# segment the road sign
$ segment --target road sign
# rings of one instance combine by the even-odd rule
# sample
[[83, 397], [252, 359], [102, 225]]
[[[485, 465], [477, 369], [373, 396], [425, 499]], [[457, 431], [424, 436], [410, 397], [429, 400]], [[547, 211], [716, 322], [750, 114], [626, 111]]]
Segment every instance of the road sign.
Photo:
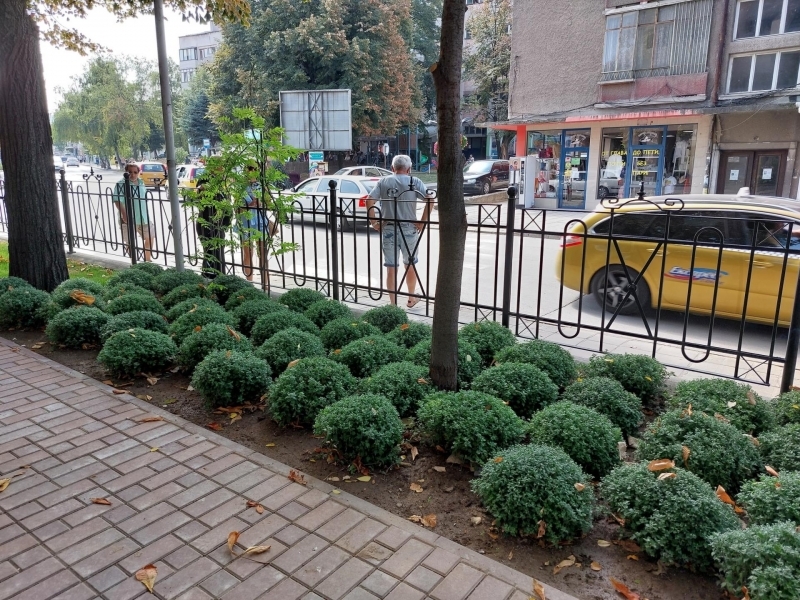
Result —
[[210, 148], [211, 146], [211, 140], [206, 138], [207, 139], [203, 139], [203, 144], [204, 148]]
[[347, 151], [352, 149], [352, 131], [351, 90], [347, 89], [330, 90], [281, 91], [279, 95], [280, 101], [280, 118], [281, 126], [285, 131], [284, 138], [286, 143], [299, 149], [319, 151]]

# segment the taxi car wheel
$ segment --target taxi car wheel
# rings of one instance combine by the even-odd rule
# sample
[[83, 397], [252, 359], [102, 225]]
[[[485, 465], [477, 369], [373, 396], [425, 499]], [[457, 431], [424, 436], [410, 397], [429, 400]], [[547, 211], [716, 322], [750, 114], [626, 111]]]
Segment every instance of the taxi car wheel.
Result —
[[598, 190], [598, 194], [597, 196], [599, 200], [603, 200], [609, 196], [609, 189], [605, 186], [600, 186]]
[[[631, 287], [638, 276], [638, 271], [619, 265], [609, 265], [607, 274], [604, 266], [593, 277], [590, 284], [591, 292], [600, 306], [604, 306], [607, 312], [616, 313], [619, 307], [619, 315], [639, 314], [639, 304], [643, 308], [647, 308], [650, 304], [650, 292], [646, 283], [641, 279], [636, 287], [636, 297], [632, 291], [628, 293]], [[637, 296], [639, 301], [638, 306], [636, 300]], [[607, 284], [603, 282], [607, 277]]]

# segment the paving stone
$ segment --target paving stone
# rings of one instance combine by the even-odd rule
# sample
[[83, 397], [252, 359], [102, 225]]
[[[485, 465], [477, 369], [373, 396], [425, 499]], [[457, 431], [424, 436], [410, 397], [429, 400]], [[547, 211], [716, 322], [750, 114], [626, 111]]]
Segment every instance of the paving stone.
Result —
[[425, 592], [430, 591], [442, 578], [442, 576], [428, 569], [423, 566], [419, 566], [410, 573], [405, 579], [405, 582]]
[[37, 537], [40, 541], [45, 541], [55, 536], [70, 530], [70, 529], [66, 524], [61, 521], [55, 521], [38, 529], [33, 531], [33, 535]]
[[379, 600], [378, 597], [374, 595], [359, 587], [353, 590], [348, 594], [344, 598], [344, 600]]
[[208, 594], [202, 590], [198, 588], [192, 588], [180, 596], [179, 596], [177, 600], [215, 600]]
[[188, 546], [182, 546], [162, 559], [176, 569], [180, 569], [189, 564], [200, 557], [200, 553]]
[[[34, 599], [51, 597], [61, 591], [71, 587], [78, 583], [79, 579], [72, 573], [67, 570], [61, 570], [53, 574], [43, 577], [41, 581], [36, 585], [27, 589], [18, 596], [21, 598], [29, 598]], [[31, 570], [27, 570], [22, 573], [27, 573]]]
[[164, 557], [179, 548], [185, 547], [184, 542], [173, 535], [167, 535], [160, 539], [130, 555], [125, 559], [118, 563], [121, 568], [130, 575], [134, 574], [138, 570], [144, 565], [149, 564], [154, 564], [158, 561], [163, 560]]
[[[203, 497], [208, 495], [218, 489], [218, 486], [213, 482], [209, 480], [204, 480], [191, 486], [183, 492], [169, 499], [169, 502], [175, 506], [181, 508], [194, 503]], [[179, 485], [186, 485], [179, 480]]]
[[391, 526], [387, 529], [376, 538], [376, 541], [393, 550], [396, 550], [402, 546], [411, 536], [411, 534], [394, 526]]
[[[229, 454], [221, 458], [215, 458], [206, 453], [206, 458], [210, 459], [212, 462], [201, 468], [197, 471], [206, 477], [212, 477], [222, 472], [230, 469], [236, 465], [244, 461], [244, 457], [237, 454]], [[210, 452], [215, 452], [220, 448], [218, 447]]]
[[289, 520], [293, 521], [305, 514], [309, 512], [309, 508], [300, 504], [294, 501], [278, 509], [277, 513]]
[[50, 557], [51, 555], [45, 548], [39, 545], [37, 545], [28, 550], [11, 558], [12, 563], [21, 570], [27, 569], [37, 563]]
[[290, 483], [289, 485], [278, 490], [278, 491], [258, 500], [264, 507], [272, 511], [275, 511], [284, 505], [290, 502], [305, 492], [305, 487], [295, 483]]
[[202, 557], [189, 565], [181, 569], [171, 576], [162, 581], [157, 581], [155, 589], [162, 597], [168, 600], [176, 597], [201, 581], [205, 579], [214, 573], [220, 568], [208, 558]]
[[[218, 489], [212, 493], [191, 503], [184, 508], [184, 512], [193, 517], [198, 517], [210, 511], [216, 507], [236, 497], [234, 493], [225, 489]], [[241, 506], [245, 505], [245, 501], [240, 501]]]
[[0, 544], [0, 561], [5, 561], [37, 545], [37, 541], [35, 537], [29, 534], [24, 534], [8, 542]]
[[481, 572], [463, 563], [459, 563], [444, 580], [439, 583], [430, 594], [436, 600], [463, 600], [472, 590], [476, 586], [483, 576]]
[[350, 558], [320, 584], [316, 587], [316, 591], [331, 600], [338, 600], [361, 582], [373, 569], [370, 565], [356, 558]]
[[[162, 486], [181, 478], [189, 472], [188, 467], [179, 464], [175, 465], [173, 459], [163, 458], [158, 462], [150, 465], [154, 470], [162, 472], [147, 480], [141, 484], [149, 490], [155, 490]], [[170, 465], [174, 465], [166, 470], [159, 469], [159, 462], [168, 460]], [[186, 486], [181, 486], [182, 490]], [[181, 483], [175, 482], [179, 485]]]
[[321, 504], [329, 498], [329, 495], [317, 489], [312, 489], [298, 498], [297, 501], [302, 504], [310, 508], [314, 508]]
[[364, 581], [361, 586], [382, 598], [386, 596], [393, 587], [397, 584], [399, 580], [386, 573], [379, 571], [375, 571], [368, 577]]
[[363, 549], [358, 553], [358, 557], [376, 566], [388, 559], [393, 555], [393, 551], [375, 542], [371, 542]]
[[386, 526], [372, 519], [367, 518], [359, 523], [351, 530], [337, 541], [336, 544], [352, 554], [358, 553], [367, 544], [384, 530]]
[[253, 509], [249, 509], [246, 505], [246, 501], [240, 497], [235, 496], [223, 504], [202, 515], [199, 520], [208, 526], [213, 527], [225, 520], [234, 516], [238, 516], [242, 513], [246, 511], [253, 513], [258, 519], [258, 515]]
[[202, 524], [195, 521], [191, 521], [174, 532], [175, 536], [185, 542], [187, 542], [209, 531], [209, 528], [202, 525]]
[[218, 572], [202, 582], [201, 586], [215, 598], [219, 597], [231, 588], [240, 583], [240, 580], [235, 577], [231, 574], [223, 570]]
[[120, 531], [113, 529], [105, 529], [104, 531], [90, 537], [79, 543], [71, 545], [59, 551], [58, 555], [59, 559], [69, 565], [76, 563], [97, 551], [102, 549], [122, 539], [125, 536]]
[[[51, 577], [56, 573], [63, 570], [61, 563], [54, 558], [50, 558], [30, 568], [23, 571], [16, 575], [5, 580], [0, 588], [0, 599], [4, 600], [11, 597], [18, 598], [23, 598], [22, 592], [40, 582], [43, 582]], [[55, 589], [49, 595], [57, 593], [61, 589]], [[72, 583], [78, 583], [77, 579]], [[28, 596], [32, 598], [37, 596]]]
[[448, 574], [453, 567], [459, 562], [459, 557], [441, 548], [437, 548], [423, 561], [423, 565], [443, 575]]
[[390, 594], [386, 596], [386, 600], [422, 600], [425, 596], [425, 594], [413, 588], [405, 583], [401, 582], [398, 586], [394, 588]]
[[227, 487], [233, 491], [240, 494], [244, 494], [250, 497], [250, 490], [256, 486], [275, 476], [271, 471], [263, 468], [259, 468], [229, 483]]
[[128, 575], [122, 571], [118, 566], [112, 566], [89, 578], [87, 581], [92, 587], [100, 592], [102, 592], [126, 579]]
[[272, 514], [251, 527], [242, 532], [238, 541], [246, 547], [251, 546], [264, 545], [265, 541], [287, 525], [289, 522], [278, 515]]
[[115, 495], [125, 502], [130, 502], [135, 499], [147, 493], [146, 489], [139, 485], [134, 485], [121, 490]]
[[121, 560], [141, 547], [134, 540], [127, 538], [123, 538], [77, 563], [72, 565], [72, 569], [82, 578], [86, 578]]
[[267, 566], [260, 569], [239, 584], [228, 591], [222, 598], [222, 600], [254, 600], [258, 598], [262, 600], [262, 594], [273, 588], [285, 579], [285, 575], [279, 572], [271, 566]]
[[133, 539], [143, 545], [149, 544], [158, 538], [179, 528], [190, 520], [190, 517], [182, 513], [171, 513], [132, 534]]
[[416, 539], [411, 539], [382, 564], [381, 569], [395, 576], [400, 578], [404, 577], [434, 549], [432, 547]]
[[88, 600], [96, 598], [96, 594], [86, 583], [82, 583], [56, 595], [52, 600]]
[[293, 577], [308, 587], [313, 588], [321, 581], [349, 559], [349, 555], [338, 547], [331, 546], [315, 556], [299, 569], [293, 573]]
[[278, 568], [287, 573], [292, 573], [324, 550], [329, 545], [324, 540], [312, 534], [307, 536], [294, 545], [289, 547], [273, 564]]
[[275, 537], [284, 543], [290, 546], [309, 534], [307, 532], [292, 524], [286, 527], [277, 533]]
[[227, 539], [228, 535], [231, 531], [242, 531], [245, 527], [245, 522], [235, 518], [227, 521], [208, 531], [190, 542], [192, 546], [202, 553], [207, 553], [211, 551], [219, 545], [221, 540], [223, 541]]
[[491, 576], [486, 576], [481, 582], [475, 590], [469, 595], [468, 600], [505, 600], [512, 590], [512, 586]]
[[185, 489], [172, 481], [159, 487], [148, 493], [144, 493], [138, 496], [133, 500], [129, 502], [132, 507], [138, 510], [144, 510], [170, 498]]
[[291, 579], [284, 579], [274, 588], [259, 598], [259, 600], [296, 600], [308, 592], [307, 588], [303, 587], [302, 585]]
[[342, 512], [315, 531], [316, 534], [332, 542], [338, 539], [365, 518], [363, 514], [351, 508], [349, 508]]

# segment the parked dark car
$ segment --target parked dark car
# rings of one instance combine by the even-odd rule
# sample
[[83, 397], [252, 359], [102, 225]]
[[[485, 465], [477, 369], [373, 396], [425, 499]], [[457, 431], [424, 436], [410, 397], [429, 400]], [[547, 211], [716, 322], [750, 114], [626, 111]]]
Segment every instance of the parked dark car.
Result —
[[464, 195], [487, 194], [493, 191], [506, 189], [509, 184], [509, 162], [506, 160], [479, 160], [466, 165], [464, 169]]

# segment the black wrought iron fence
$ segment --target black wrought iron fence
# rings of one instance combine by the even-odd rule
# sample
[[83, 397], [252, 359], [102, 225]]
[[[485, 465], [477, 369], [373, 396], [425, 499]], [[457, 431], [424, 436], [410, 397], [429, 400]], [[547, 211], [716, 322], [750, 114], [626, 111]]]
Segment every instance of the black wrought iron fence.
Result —
[[[787, 201], [752, 198], [734, 202], [711, 196], [702, 203], [680, 200], [607, 200], [593, 213], [518, 207], [513, 187], [505, 204], [482, 204], [468, 208], [468, 232], [461, 300], [463, 321], [498, 320], [521, 337], [546, 339], [590, 353], [607, 352], [647, 353], [668, 365], [765, 385], [774, 384], [776, 370], [785, 366], [782, 388], [792, 384], [797, 350], [788, 329], [793, 317], [800, 260], [800, 212]], [[233, 209], [224, 234], [228, 239], [214, 266], [223, 272], [245, 276], [263, 288], [312, 287], [335, 299], [369, 305], [384, 303], [398, 291], [398, 303], [414, 303], [413, 313], [431, 318], [435, 307], [439, 231], [436, 211], [418, 226], [418, 234], [402, 235], [415, 221], [383, 217], [379, 205], [368, 215], [366, 197], [339, 194], [334, 182], [329, 192], [296, 197], [284, 224], [265, 208]], [[79, 182], [68, 182], [62, 174], [58, 182], [67, 247], [138, 261], [148, 259], [166, 266], [173, 264], [171, 212], [166, 192], [160, 187], [149, 189], [145, 198], [124, 197], [131, 217], [131, 202], [142, 200], [144, 219], [122, 225], [115, 183], [90, 174]], [[184, 202], [181, 211], [184, 253], [191, 267], [201, 269], [205, 243], [208, 254], [210, 232], [199, 227], [196, 207]], [[385, 260], [383, 236], [392, 231], [400, 250], [397, 261]], [[297, 245], [296, 250], [273, 256], [266, 241], [271, 238]], [[387, 288], [385, 264], [399, 263], [396, 285]], [[4, 204], [0, 202], [0, 232], [8, 226]], [[405, 270], [402, 250], [419, 259]], [[408, 295], [408, 278], [417, 281], [412, 295]], [[414, 201], [426, 200], [417, 192]]]

